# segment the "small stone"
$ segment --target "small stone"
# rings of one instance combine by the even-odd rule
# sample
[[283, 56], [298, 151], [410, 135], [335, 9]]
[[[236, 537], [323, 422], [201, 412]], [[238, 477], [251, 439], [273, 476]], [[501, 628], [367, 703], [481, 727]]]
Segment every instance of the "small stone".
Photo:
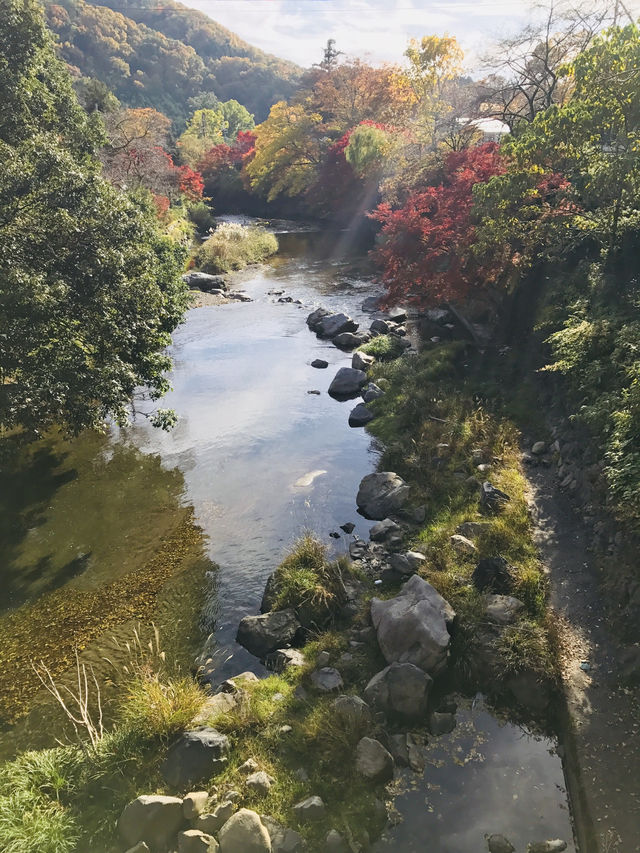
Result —
[[307, 394], [312, 395], [320, 396], [321, 392], [319, 390], [313, 389], [314, 390], [309, 390], [308, 389]]
[[482, 463], [477, 466], [478, 473], [479, 472], [484, 475], [488, 474], [492, 467], [492, 465], [488, 463]]
[[352, 357], [352, 368], [358, 370], [365, 372], [370, 366], [374, 364], [375, 360], [374, 356], [368, 354], [357, 350]]
[[257, 761], [252, 758], [248, 758], [243, 764], [238, 767], [238, 772], [248, 775], [255, 772], [259, 770], [259, 765]]
[[543, 842], [531, 843], [527, 846], [527, 853], [560, 853], [567, 849], [567, 843], [559, 839], [554, 840], [548, 840]]
[[316, 665], [320, 668], [327, 667], [330, 661], [331, 656], [329, 652], [325, 650], [319, 652], [316, 661]]
[[306, 663], [304, 655], [300, 650], [294, 649], [280, 649], [267, 655], [265, 662], [267, 668], [275, 672], [282, 672], [289, 667], [302, 667]]
[[197, 817], [193, 824], [194, 828], [210, 835], [215, 835], [220, 829], [230, 818], [233, 814], [235, 810], [234, 803], [226, 799], [223, 802], [216, 806], [212, 813], [204, 814]]
[[532, 454], [537, 456], [542, 455], [546, 452], [546, 443], [542, 441], [539, 441], [534, 443], [531, 449]]
[[272, 848], [272, 853], [302, 853], [306, 848], [306, 843], [300, 834], [289, 828], [283, 826], [269, 816], [262, 816], [261, 819], [270, 836]]
[[380, 398], [380, 397], [384, 396], [384, 392], [379, 386], [372, 382], [371, 382], [362, 390], [362, 397], [365, 403], [368, 403]]
[[207, 791], [190, 792], [183, 798], [183, 812], [185, 819], [192, 820], [205, 811], [209, 799], [209, 795]]
[[329, 363], [326, 361], [322, 359], [316, 359], [311, 362], [311, 366], [318, 369], [323, 369], [327, 368]]
[[313, 822], [321, 820], [324, 818], [326, 810], [323, 800], [316, 794], [305, 799], [293, 806], [294, 813], [300, 822]]
[[438, 736], [452, 732], [455, 727], [455, 715], [450, 713], [445, 713], [433, 712], [429, 718], [429, 729], [433, 735]]
[[372, 781], [386, 783], [393, 778], [394, 761], [392, 756], [379, 741], [365, 736], [359, 742], [356, 749], [356, 769], [359, 774]]
[[465, 521], [456, 528], [456, 533], [471, 540], [489, 530], [491, 526], [491, 522], [487, 522]]
[[476, 553], [477, 549], [473, 542], [460, 534], [455, 534], [450, 537], [450, 543], [456, 552], [461, 555], [471, 555]]
[[348, 535], [349, 535], [353, 532], [355, 528], [355, 524], [349, 522], [340, 526], [341, 529]]
[[487, 841], [489, 853], [514, 853], [515, 848], [502, 834], [493, 834], [487, 837]]
[[275, 779], [264, 771], [259, 771], [254, 773], [253, 773], [247, 778], [246, 783], [247, 787], [254, 793], [263, 796], [267, 794], [275, 782]]
[[207, 726], [209, 722], [221, 715], [233, 710], [237, 706], [238, 700], [236, 696], [230, 693], [218, 693], [207, 698], [196, 717], [192, 721], [194, 726]]
[[309, 777], [308, 773], [305, 768], [301, 767], [294, 771], [294, 777], [300, 781], [304, 783], [308, 782], [310, 777]]
[[507, 625], [513, 623], [518, 617], [525, 607], [524, 603], [515, 597], [506, 595], [491, 594], [484, 597], [487, 616], [492, 621], [502, 625]]
[[215, 853], [219, 849], [217, 841], [210, 835], [194, 829], [184, 831], [178, 834], [178, 853]]
[[358, 696], [340, 695], [332, 704], [333, 714], [342, 722], [345, 727], [354, 728], [361, 726], [366, 727], [372, 723], [372, 715], [369, 705]]
[[239, 801], [242, 797], [241, 793], [234, 790], [230, 790], [225, 793], [223, 800], [227, 801], [231, 801], [233, 803]]
[[343, 681], [341, 676], [337, 669], [330, 667], [323, 667], [311, 673], [311, 680], [314, 687], [318, 692], [326, 693], [336, 691], [343, 687]]
[[292, 732], [293, 730], [292, 726], [286, 724], [281, 726], [280, 727], [278, 731], [282, 734], [288, 734]]
[[325, 841], [325, 853], [349, 853], [349, 847], [341, 834], [333, 828], [327, 835]]

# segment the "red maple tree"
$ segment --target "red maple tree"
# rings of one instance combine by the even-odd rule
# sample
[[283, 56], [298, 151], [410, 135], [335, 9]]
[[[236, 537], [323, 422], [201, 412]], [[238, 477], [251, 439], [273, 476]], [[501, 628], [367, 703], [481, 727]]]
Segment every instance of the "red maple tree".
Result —
[[411, 194], [404, 206], [395, 210], [383, 202], [370, 216], [382, 224], [383, 243], [373, 254], [382, 271], [382, 280], [387, 289], [388, 304], [409, 303], [425, 306], [464, 299], [470, 290], [491, 279], [493, 271], [487, 263], [479, 264], [471, 250], [475, 234], [472, 214], [474, 185], [506, 172], [506, 164], [495, 143], [488, 143], [449, 154], [444, 163], [442, 183]]

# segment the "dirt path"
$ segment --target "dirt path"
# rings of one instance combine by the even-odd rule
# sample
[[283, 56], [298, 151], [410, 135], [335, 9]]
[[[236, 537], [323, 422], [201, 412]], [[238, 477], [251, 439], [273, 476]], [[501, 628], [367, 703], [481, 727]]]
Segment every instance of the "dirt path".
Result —
[[566, 495], [558, 489], [554, 468], [536, 467], [529, 472], [534, 516], [537, 523], [536, 538], [551, 580], [551, 604], [560, 622], [561, 658], [568, 713], [565, 764], [581, 853], [638, 853], [640, 849], [640, 695], [620, 683], [617, 664], [621, 647], [608, 629], [608, 617], [592, 556], [588, 551], [589, 535]]

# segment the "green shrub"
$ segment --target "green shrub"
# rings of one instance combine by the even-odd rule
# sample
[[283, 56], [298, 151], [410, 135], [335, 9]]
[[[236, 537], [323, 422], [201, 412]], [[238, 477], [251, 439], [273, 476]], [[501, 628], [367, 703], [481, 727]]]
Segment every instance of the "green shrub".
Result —
[[278, 251], [278, 243], [275, 235], [263, 228], [255, 226], [245, 226], [233, 223], [221, 223], [215, 231], [197, 250], [194, 257], [196, 266], [206, 272], [214, 274], [225, 273], [243, 268], [248, 265], [261, 262]]
[[215, 221], [211, 209], [204, 201], [189, 204], [188, 211], [188, 218], [196, 227], [199, 232], [203, 234], [215, 226]]
[[389, 361], [397, 358], [402, 355], [405, 350], [400, 338], [394, 335], [380, 335], [373, 338], [372, 340], [360, 347], [360, 351], [373, 356], [380, 361]]
[[78, 838], [77, 826], [73, 817], [66, 809], [56, 802], [45, 798], [40, 798], [24, 791], [18, 791], [5, 796], [0, 796], [0, 852], [5, 853], [70, 853], [75, 849]]

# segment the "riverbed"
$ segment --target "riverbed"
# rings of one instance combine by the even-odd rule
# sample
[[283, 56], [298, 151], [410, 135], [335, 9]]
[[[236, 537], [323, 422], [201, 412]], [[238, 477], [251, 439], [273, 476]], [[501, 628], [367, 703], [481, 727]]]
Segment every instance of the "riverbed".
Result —
[[[24, 629], [34, 661], [61, 641], [64, 630], [84, 637], [81, 653], [106, 680], [105, 691], [109, 696], [109, 670], [138, 622], [155, 621], [164, 646], [187, 668], [206, 641], [219, 660], [219, 679], [249, 668], [262, 675], [261, 664], [233, 641], [241, 617], [258, 611], [265, 581], [296, 538], [308, 529], [338, 553], [346, 552], [350, 539], [339, 528], [348, 521], [356, 525], [354, 534], [367, 539], [370, 524], [356, 513], [355, 497], [361, 478], [375, 468], [379, 453], [369, 434], [346, 423], [353, 402], [336, 402], [326, 392], [337, 368], [350, 364], [351, 357], [309, 333], [304, 319], [318, 304], [367, 322], [360, 305], [375, 289], [360, 271], [348, 233], [321, 235], [308, 231], [280, 235], [281, 251], [270, 263], [233, 276], [233, 287], [244, 290], [253, 301], [193, 308], [174, 336], [172, 390], [162, 404], [177, 411], [179, 425], [169, 434], [151, 427], [146, 416], [152, 405], [141, 401], [132, 426], [68, 441], [53, 435], [3, 458], [0, 538], [3, 556], [0, 622], [6, 630], [42, 619], [37, 635]], [[423, 776], [403, 774], [397, 804], [402, 820], [387, 832], [379, 850], [429, 850], [433, 853], [475, 853], [483, 849], [485, 832], [503, 832], [523, 852], [527, 842], [562, 836], [573, 850], [568, 804], [555, 740], [520, 727], [470, 701], [460, 706], [456, 731], [433, 742]], [[48, 745], [60, 730], [49, 698], [41, 692], [26, 697], [36, 707], [0, 735], [0, 752], [10, 756], [20, 747]], [[131, 581], [159, 574], [161, 559], [174, 549], [176, 556], [153, 604], [126, 609]], [[316, 357], [330, 362], [326, 371], [310, 367]], [[20, 677], [33, 687], [33, 673], [21, 670]], [[100, 595], [109, 592], [101, 614]]]

